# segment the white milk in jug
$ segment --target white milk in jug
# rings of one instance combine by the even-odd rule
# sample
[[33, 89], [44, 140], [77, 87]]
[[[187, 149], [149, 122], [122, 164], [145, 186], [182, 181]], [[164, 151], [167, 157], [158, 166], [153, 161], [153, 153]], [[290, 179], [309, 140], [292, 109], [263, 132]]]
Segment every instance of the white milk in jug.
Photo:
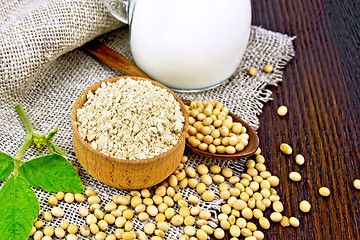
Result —
[[230, 77], [237, 68], [246, 48], [250, 31], [251, 19], [251, 4], [249, 0], [137, 0], [135, 5], [130, 24], [130, 38], [131, 50], [136, 63], [145, 72], [154, 79], [173, 89], [182, 90], [195, 90], [204, 89], [215, 86]]

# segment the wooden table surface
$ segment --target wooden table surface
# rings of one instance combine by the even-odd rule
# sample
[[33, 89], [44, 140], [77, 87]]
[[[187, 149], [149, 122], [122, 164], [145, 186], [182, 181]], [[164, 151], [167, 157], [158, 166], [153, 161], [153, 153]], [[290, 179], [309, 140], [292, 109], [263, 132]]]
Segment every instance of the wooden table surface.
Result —
[[[358, 1], [322, 0], [253, 0], [253, 24], [275, 31], [299, 37], [294, 41], [296, 56], [285, 69], [282, 83], [276, 88], [272, 88], [274, 100], [266, 104], [260, 117], [260, 126], [259, 130], [260, 144], [267, 162], [267, 166], [272, 173], [280, 177], [281, 183], [277, 190], [284, 204], [286, 215], [300, 217], [300, 228], [284, 228], [274, 223], [269, 230], [265, 231], [266, 239], [360, 239], [360, 191], [354, 188], [353, 181], [360, 176], [360, 66], [359, 62], [360, 30], [359, 6]], [[279, 152], [279, 146], [283, 141], [293, 146], [294, 154], [287, 158]], [[298, 205], [304, 198], [312, 204], [312, 210], [306, 214], [300, 212]], [[299, 171], [302, 176], [301, 182], [295, 183], [288, 180], [288, 174], [292, 171]], [[286, 105], [289, 109], [288, 115], [283, 118], [276, 115], [276, 108], [281, 105]], [[318, 192], [321, 185], [330, 188], [332, 194], [327, 198], [321, 197]], [[297, 166], [294, 158], [297, 153], [304, 154], [306, 161], [303, 166]]]

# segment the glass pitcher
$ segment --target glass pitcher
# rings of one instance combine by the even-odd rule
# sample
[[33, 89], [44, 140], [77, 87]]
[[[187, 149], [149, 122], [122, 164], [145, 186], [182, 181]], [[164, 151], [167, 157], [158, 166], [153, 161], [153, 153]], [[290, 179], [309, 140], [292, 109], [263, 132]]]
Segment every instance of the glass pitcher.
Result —
[[127, 0], [102, 0], [111, 13], [121, 21], [130, 24], [130, 48], [136, 64], [145, 72], [155, 80], [176, 91], [192, 92], [208, 90], [221, 84], [229, 78], [239, 65], [245, 51], [250, 33], [251, 19], [251, 0]]

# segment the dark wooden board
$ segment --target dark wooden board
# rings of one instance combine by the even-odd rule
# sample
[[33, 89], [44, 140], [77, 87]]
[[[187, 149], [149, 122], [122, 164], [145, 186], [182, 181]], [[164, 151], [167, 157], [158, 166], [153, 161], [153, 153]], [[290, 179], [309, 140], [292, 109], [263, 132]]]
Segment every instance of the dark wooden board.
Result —
[[[269, 170], [281, 178], [281, 182], [277, 190], [284, 204], [286, 215], [299, 217], [301, 224], [299, 228], [284, 228], [277, 224], [272, 224], [271, 228], [264, 232], [267, 239], [360, 239], [360, 191], [353, 188], [353, 180], [360, 177], [360, 63], [359, 59], [360, 47], [360, 9], [358, 1], [313, 0], [253, 0], [253, 24], [275, 31], [297, 36], [295, 42], [296, 56], [285, 70], [282, 83], [276, 88], [272, 88], [274, 100], [266, 104], [260, 117], [259, 139]], [[279, 153], [279, 146], [284, 141], [293, 146], [294, 154], [289, 158]], [[299, 212], [298, 203], [305, 198], [312, 204], [311, 212], [306, 214]], [[292, 171], [300, 171], [303, 180], [298, 183], [291, 182], [287, 175]], [[279, 105], [286, 105], [289, 109], [288, 115], [284, 118], [277, 117], [276, 110]], [[327, 198], [322, 198], [317, 191], [322, 185], [330, 188], [332, 194]], [[296, 165], [294, 157], [298, 153], [304, 154], [306, 161], [303, 166]]]

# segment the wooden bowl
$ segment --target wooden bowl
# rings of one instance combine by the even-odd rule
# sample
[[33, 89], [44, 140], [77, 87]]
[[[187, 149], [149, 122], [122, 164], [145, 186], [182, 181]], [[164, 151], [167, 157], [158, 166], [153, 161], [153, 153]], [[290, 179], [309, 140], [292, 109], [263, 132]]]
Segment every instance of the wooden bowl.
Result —
[[175, 93], [163, 85], [150, 79], [138, 77], [131, 77], [131, 79], [141, 81], [147, 80], [152, 82], [153, 85], [164, 88], [174, 96], [176, 100], [180, 104], [185, 120], [183, 131], [177, 144], [166, 152], [155, 157], [141, 160], [135, 160], [119, 159], [108, 156], [92, 148], [89, 143], [82, 139], [75, 124], [77, 117], [77, 109], [81, 108], [87, 99], [86, 97], [89, 90], [94, 91], [100, 87], [101, 83], [106, 82], [115, 82], [122, 78], [126, 78], [129, 76], [124, 76], [107, 79], [93, 85], [84, 91], [79, 97], [74, 104], [71, 116], [71, 122], [73, 130], [73, 144], [75, 153], [78, 159], [81, 164], [89, 174], [104, 184], [117, 188], [126, 189], [141, 189], [153, 186], [164, 180], [174, 171], [181, 161], [184, 152], [185, 144], [185, 135], [188, 130], [188, 116], [184, 104]]

